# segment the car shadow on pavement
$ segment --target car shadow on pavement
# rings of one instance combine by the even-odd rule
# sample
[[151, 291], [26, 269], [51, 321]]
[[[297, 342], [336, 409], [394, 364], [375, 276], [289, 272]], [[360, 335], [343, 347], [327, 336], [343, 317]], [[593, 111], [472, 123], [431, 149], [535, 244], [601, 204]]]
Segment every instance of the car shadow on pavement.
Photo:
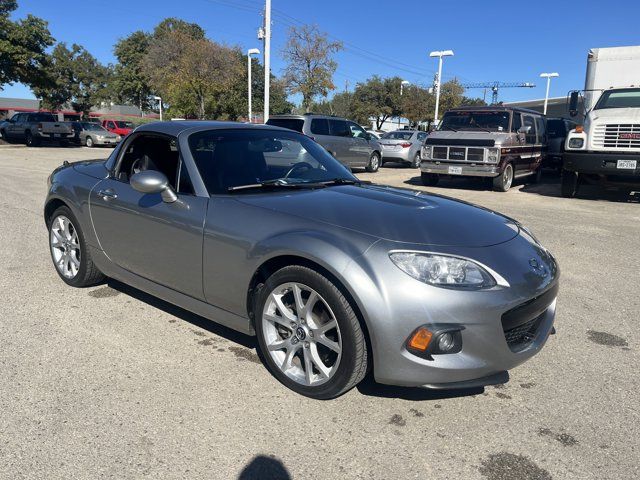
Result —
[[287, 469], [281, 461], [272, 456], [258, 455], [251, 460], [243, 469], [239, 475], [237, 480], [260, 480], [264, 479], [283, 480], [289, 480], [292, 478]]
[[379, 384], [373, 379], [373, 375], [369, 374], [356, 388], [363, 395], [384, 398], [396, 398], [413, 401], [419, 401], [440, 400], [445, 399], [479, 395], [484, 392], [484, 387], [453, 389], [429, 389], [417, 387], [405, 387]]
[[116, 280], [109, 279], [106, 284], [115, 290], [130, 296], [151, 306], [159, 309], [205, 330], [250, 349], [257, 349], [257, 344], [255, 338], [241, 333], [221, 325], [213, 321], [177, 306]]
[[[640, 202], [640, 186], [636, 192], [632, 192], [628, 189], [623, 189], [605, 188], [599, 185], [593, 184], [584, 184], [579, 187], [578, 193], [574, 198], [584, 200], [605, 201], [617, 203], [636, 203]], [[530, 193], [550, 197], [561, 198], [560, 178], [557, 175], [552, 178], [543, 178], [542, 182], [538, 184], [526, 184], [522, 187], [521, 191], [525, 193]]]

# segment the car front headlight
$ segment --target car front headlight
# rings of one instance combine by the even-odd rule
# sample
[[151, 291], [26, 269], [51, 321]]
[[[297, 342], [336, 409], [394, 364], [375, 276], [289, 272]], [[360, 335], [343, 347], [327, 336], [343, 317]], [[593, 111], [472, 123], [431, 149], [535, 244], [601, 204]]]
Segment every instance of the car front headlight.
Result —
[[486, 160], [487, 158], [487, 163], [498, 163], [500, 154], [500, 148], [488, 148], [487, 151], [487, 155]]
[[422, 157], [426, 159], [432, 159], [432, 147], [430, 146], [424, 146], [423, 149], [423, 153]]
[[395, 265], [410, 276], [420, 281], [434, 286], [450, 288], [474, 289], [491, 288], [497, 284], [496, 280], [482, 267], [472, 261], [458, 257], [428, 253], [414, 252], [392, 252], [389, 257]]
[[582, 138], [571, 138], [569, 141], [569, 148], [579, 149], [583, 147], [584, 143], [584, 139]]

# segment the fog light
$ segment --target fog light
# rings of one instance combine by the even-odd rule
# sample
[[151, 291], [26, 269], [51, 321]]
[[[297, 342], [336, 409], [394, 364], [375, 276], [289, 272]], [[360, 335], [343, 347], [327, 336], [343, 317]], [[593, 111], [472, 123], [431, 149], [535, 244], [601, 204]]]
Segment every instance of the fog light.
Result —
[[438, 340], [438, 350], [443, 353], [447, 352], [453, 348], [455, 343], [452, 333], [448, 333], [441, 334]]

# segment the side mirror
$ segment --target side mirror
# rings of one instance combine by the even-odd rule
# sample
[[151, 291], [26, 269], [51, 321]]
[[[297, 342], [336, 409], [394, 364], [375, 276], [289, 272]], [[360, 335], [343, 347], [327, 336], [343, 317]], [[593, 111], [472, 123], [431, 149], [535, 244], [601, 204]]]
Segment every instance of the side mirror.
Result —
[[518, 133], [529, 134], [531, 130], [531, 126], [522, 126], [518, 129]]
[[574, 91], [570, 93], [569, 108], [569, 112], [570, 116], [574, 117], [578, 114], [579, 92], [580, 91]]
[[130, 185], [138, 192], [151, 194], [156, 193], [160, 193], [163, 201], [167, 203], [172, 203], [177, 201], [177, 195], [169, 183], [167, 177], [160, 172], [153, 170], [147, 170], [134, 174], [130, 179]]

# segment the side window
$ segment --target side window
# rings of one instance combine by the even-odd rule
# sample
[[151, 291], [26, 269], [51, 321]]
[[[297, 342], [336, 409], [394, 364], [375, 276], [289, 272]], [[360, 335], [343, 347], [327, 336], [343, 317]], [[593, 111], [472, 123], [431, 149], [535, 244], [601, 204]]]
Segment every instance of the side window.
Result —
[[530, 127], [528, 132], [525, 137], [527, 143], [532, 144], [536, 144], [536, 131], [535, 122], [533, 117], [529, 115], [523, 115], [523, 123], [525, 127]]
[[522, 126], [521, 114], [514, 111], [513, 116], [512, 123], [512, 127], [511, 131], [515, 133], [519, 132], [518, 131]]
[[537, 143], [545, 143], [547, 142], [547, 138], [544, 119], [541, 117], [535, 117], [537, 133]]
[[347, 126], [347, 122], [343, 120], [337, 120], [331, 119], [329, 121], [330, 135], [335, 136], [346, 137], [350, 137], [351, 133]]
[[329, 124], [327, 119], [319, 118], [315, 118], [311, 120], [310, 131], [312, 134], [319, 135], [330, 135], [329, 128]]
[[348, 126], [350, 130], [350, 133], [353, 138], [361, 138], [365, 139], [366, 138], [366, 134], [363, 128], [356, 124], [352, 122], [348, 122]]
[[176, 188], [178, 177], [179, 155], [175, 138], [153, 135], [140, 135], [127, 145], [117, 170], [116, 177], [120, 181], [128, 183], [131, 176], [136, 173], [147, 170], [155, 170], [164, 174], [172, 187]]
[[189, 176], [188, 171], [183, 161], [180, 159], [180, 164], [177, 181], [178, 185], [177, 192], [181, 194], [186, 194], [193, 195], [195, 192], [191, 180]]
[[417, 138], [419, 142], [423, 142], [426, 140], [427, 136], [428, 135], [424, 132], [420, 132], [417, 134]]

